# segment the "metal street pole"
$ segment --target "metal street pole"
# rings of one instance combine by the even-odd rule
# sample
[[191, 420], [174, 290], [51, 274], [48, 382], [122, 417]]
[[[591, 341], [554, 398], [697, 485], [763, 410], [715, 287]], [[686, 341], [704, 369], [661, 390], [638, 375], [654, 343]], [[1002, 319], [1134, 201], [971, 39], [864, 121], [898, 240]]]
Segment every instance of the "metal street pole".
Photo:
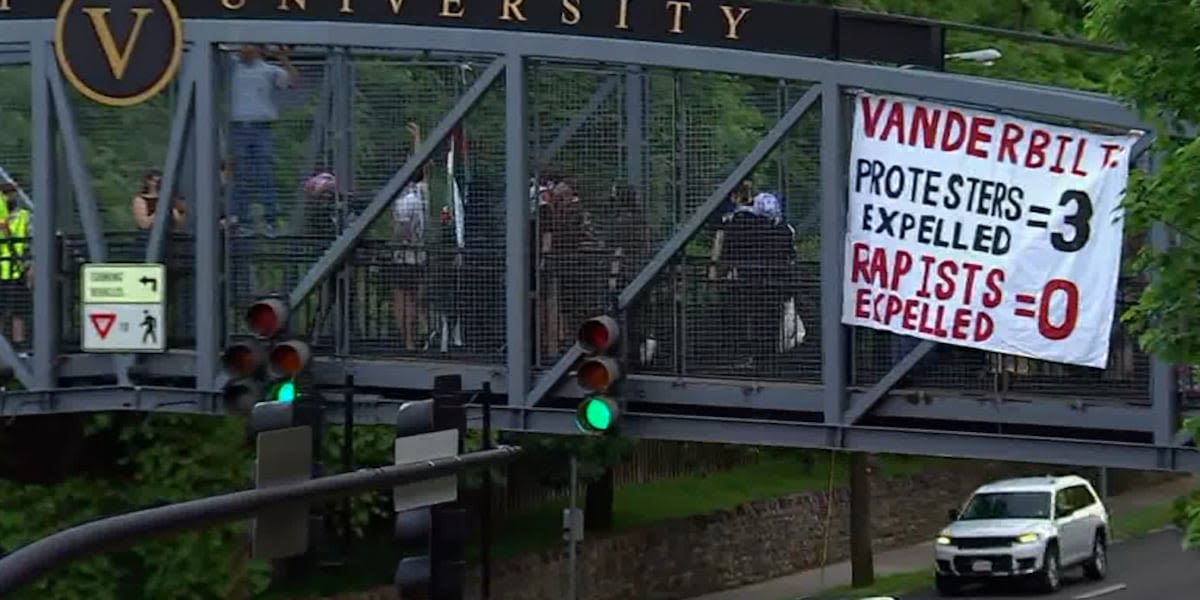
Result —
[[458, 473], [472, 467], [485, 467], [514, 458], [522, 452], [519, 447], [501, 446], [494, 449], [433, 460], [367, 469], [289, 484], [236, 492], [143, 510], [93, 521], [53, 534], [14, 551], [0, 560], [0, 597], [5, 597], [17, 589], [66, 564], [92, 555], [124, 548], [139, 540], [184, 531], [211, 527], [253, 516], [269, 509], [300, 502], [310, 503], [376, 489], [388, 488]]
[[568, 548], [568, 593], [567, 600], [577, 600], [577, 537], [574, 520], [577, 508], [578, 468], [577, 458], [572, 454], [570, 458], [569, 508], [570, 522]]

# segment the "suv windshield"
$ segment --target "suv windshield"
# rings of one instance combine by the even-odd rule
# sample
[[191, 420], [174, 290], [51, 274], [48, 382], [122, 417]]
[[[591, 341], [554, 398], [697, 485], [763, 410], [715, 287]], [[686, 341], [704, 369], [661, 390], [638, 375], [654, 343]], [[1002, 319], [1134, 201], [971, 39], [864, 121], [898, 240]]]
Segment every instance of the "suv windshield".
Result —
[[1045, 519], [1050, 517], [1051, 495], [1045, 492], [1007, 492], [1003, 493], [984, 493], [973, 495], [963, 512], [959, 520], [1002, 519]]

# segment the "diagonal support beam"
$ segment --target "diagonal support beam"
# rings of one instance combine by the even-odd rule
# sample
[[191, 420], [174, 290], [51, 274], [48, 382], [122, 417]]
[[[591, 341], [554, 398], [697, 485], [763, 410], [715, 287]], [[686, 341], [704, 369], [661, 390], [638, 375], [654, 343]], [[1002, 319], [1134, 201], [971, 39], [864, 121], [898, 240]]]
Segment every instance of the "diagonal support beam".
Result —
[[315, 290], [319, 284], [331, 275], [378, 216], [383, 213], [419, 168], [429, 160], [438, 147], [450, 133], [466, 116], [505, 70], [505, 60], [501, 58], [492, 62], [405, 163], [375, 196], [362, 213], [331, 245], [327, 251], [309, 271], [289, 296], [289, 303], [293, 309], [298, 308], [309, 294]]
[[0, 334], [0, 365], [6, 365], [12, 369], [14, 375], [24, 388], [29, 390], [37, 389], [34, 379], [34, 375], [28, 365], [18, 354], [15, 349], [4, 335]]
[[734, 190], [769, 153], [777, 147], [820, 97], [820, 87], [815, 85], [809, 89], [758, 143], [755, 147], [730, 173], [727, 177], [681, 227], [661, 247], [653, 258], [623, 290], [618, 299], [618, 308], [624, 310], [636, 300], [672, 259], [704, 225], [716, 210]]
[[881, 400], [885, 397], [888, 392], [936, 347], [936, 343], [928, 340], [923, 340], [892, 367], [890, 371], [857, 400], [847, 411], [845, 417], [845, 424], [850, 425], [855, 424]]
[[94, 263], [104, 263], [107, 259], [107, 248], [104, 237], [101, 217], [81, 150], [79, 133], [60, 72], [57, 67], [52, 67], [47, 74], [70, 179], [75, 193], [76, 203], [88, 248], [90, 261]]
[[[821, 96], [820, 85], [814, 85], [788, 110], [772, 128], [729, 174], [726, 178], [689, 218], [661, 247], [652, 259], [624, 289], [618, 297], [618, 310], [624, 310], [630, 306], [700, 229], [733, 191], [768, 154], [777, 147], [800, 120], [812, 107]], [[559, 359], [539, 380], [527, 398], [528, 405], [534, 405], [547, 395], [569, 371], [571, 366], [582, 356], [582, 350], [575, 345]]]
[[193, 120], [191, 116], [195, 97], [194, 72], [191, 63], [194, 58], [189, 55], [189, 60], [185, 61], [181, 78], [176, 108], [173, 116], [166, 156], [162, 169], [163, 174], [159, 193], [162, 200], [156, 214], [147, 245], [145, 262], [156, 263], [163, 261], [165, 242], [170, 226], [172, 214], [171, 208], [183, 160], [185, 145], [188, 139]]
[[611, 75], [594, 91], [585, 105], [574, 113], [572, 117], [565, 126], [560, 129], [553, 140], [537, 154], [534, 160], [534, 167], [540, 167], [549, 164], [557, 154], [582, 128], [595, 114], [599, 109], [619, 88], [622, 80], [620, 75]]

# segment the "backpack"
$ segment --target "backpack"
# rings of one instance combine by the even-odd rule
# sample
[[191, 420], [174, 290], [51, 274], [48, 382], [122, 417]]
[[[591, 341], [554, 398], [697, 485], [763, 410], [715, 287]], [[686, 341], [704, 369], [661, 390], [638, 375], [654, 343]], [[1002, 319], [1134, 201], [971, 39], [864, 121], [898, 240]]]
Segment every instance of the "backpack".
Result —
[[396, 241], [404, 245], [419, 246], [424, 244], [425, 231], [428, 209], [425, 198], [425, 189], [420, 185], [414, 185], [408, 187], [404, 192], [393, 204], [393, 236]]

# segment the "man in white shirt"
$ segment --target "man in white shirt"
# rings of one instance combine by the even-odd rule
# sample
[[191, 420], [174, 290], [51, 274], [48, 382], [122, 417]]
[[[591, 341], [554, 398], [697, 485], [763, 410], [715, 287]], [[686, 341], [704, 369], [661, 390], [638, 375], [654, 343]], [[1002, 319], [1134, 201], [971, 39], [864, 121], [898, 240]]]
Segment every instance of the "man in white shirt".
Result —
[[[285, 50], [276, 50], [269, 53], [261, 46], [246, 45], [241, 47], [238, 58], [233, 67], [231, 81], [231, 143], [234, 155], [232, 209], [239, 225], [247, 228], [250, 224], [250, 208], [255, 199], [262, 204], [264, 215], [264, 230], [268, 236], [275, 236], [278, 210], [274, 195], [273, 135], [271, 127], [278, 118], [278, 108], [275, 101], [275, 91], [293, 86], [298, 79], [298, 72], [289, 59]], [[277, 59], [281, 65], [270, 64], [265, 60], [267, 56]]]

